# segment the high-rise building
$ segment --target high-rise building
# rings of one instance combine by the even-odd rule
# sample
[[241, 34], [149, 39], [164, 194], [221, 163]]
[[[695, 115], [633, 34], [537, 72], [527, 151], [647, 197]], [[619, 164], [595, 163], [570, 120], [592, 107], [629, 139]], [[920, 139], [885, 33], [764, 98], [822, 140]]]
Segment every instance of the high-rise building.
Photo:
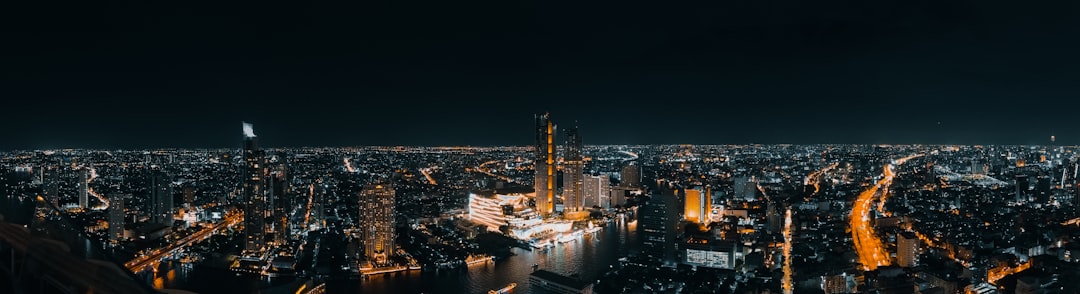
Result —
[[584, 162], [582, 141], [576, 125], [575, 127], [566, 130], [567, 139], [566, 144], [566, 153], [563, 163], [564, 167], [563, 184], [564, 210], [568, 212], [584, 211]]
[[285, 163], [280, 162], [274, 165], [274, 170], [270, 176], [269, 182], [271, 186], [269, 190], [270, 196], [272, 203], [269, 207], [273, 208], [271, 227], [274, 234], [274, 239], [278, 244], [285, 242], [289, 230], [288, 223], [288, 214], [291, 210], [290, 192]]
[[621, 171], [620, 176], [621, 186], [628, 187], [640, 187], [641, 177], [641, 171], [640, 166], [632, 162], [631, 163], [623, 167]]
[[687, 222], [698, 223], [707, 223], [709, 219], [708, 215], [711, 210], [712, 205], [711, 200], [711, 196], [708, 188], [698, 188], [685, 189], [684, 206], [684, 217]]
[[248, 123], [243, 123], [244, 136], [242, 153], [243, 163], [241, 173], [242, 177], [242, 199], [244, 208], [245, 252], [258, 252], [264, 249], [266, 229], [266, 220], [268, 212], [265, 185], [267, 170], [264, 151], [259, 149], [252, 125]]
[[1048, 203], [1050, 198], [1051, 192], [1051, 178], [1046, 175], [1041, 175], [1037, 177], [1037, 187], [1036, 201], [1043, 204]]
[[43, 185], [43, 196], [45, 200], [51, 202], [53, 207], [59, 207], [59, 200], [60, 196], [59, 193], [60, 179], [58, 173], [58, 168], [55, 166], [49, 166], [44, 174]]
[[549, 113], [535, 116], [536, 127], [535, 154], [534, 162], [535, 170], [535, 179], [534, 183], [535, 191], [535, 201], [538, 213], [543, 217], [550, 216], [554, 210], [554, 199], [556, 167], [555, 164], [555, 124], [551, 121]]
[[1027, 175], [1021, 174], [1017, 174], [1015, 177], [1015, 192], [1016, 202], [1022, 203], [1027, 201], [1027, 194], [1029, 183]]
[[896, 239], [897, 241], [897, 265], [901, 267], [913, 267], [917, 265], [919, 245], [920, 241], [913, 232], [904, 231], [898, 234]]
[[126, 213], [124, 204], [126, 196], [121, 194], [117, 194], [110, 198], [108, 225], [110, 226], [108, 232], [110, 241], [115, 244], [116, 243], [123, 238]]
[[604, 209], [610, 208], [610, 196], [611, 190], [608, 175], [591, 175], [589, 176], [585, 176], [583, 185], [584, 189], [584, 195], [583, 206], [588, 207], [592, 207], [597, 206]]
[[395, 249], [395, 227], [395, 191], [390, 184], [375, 184], [373, 185], [366, 185], [360, 193], [360, 236], [366, 258], [378, 264], [386, 262]]
[[149, 206], [151, 221], [153, 223], [163, 224], [167, 226], [172, 226], [173, 222], [173, 190], [171, 186], [171, 179], [164, 171], [158, 170], [153, 170], [148, 180]]
[[84, 168], [78, 168], [77, 186], [78, 204], [79, 208], [85, 209], [89, 208], [88, 191], [89, 177], [89, 173], [88, 169]]
[[676, 239], [678, 228], [678, 203], [675, 193], [675, 188], [665, 183], [660, 183], [660, 193], [652, 196], [644, 205], [639, 208], [639, 234], [642, 238], [642, 254], [667, 265], [676, 263], [675, 253], [677, 249]]

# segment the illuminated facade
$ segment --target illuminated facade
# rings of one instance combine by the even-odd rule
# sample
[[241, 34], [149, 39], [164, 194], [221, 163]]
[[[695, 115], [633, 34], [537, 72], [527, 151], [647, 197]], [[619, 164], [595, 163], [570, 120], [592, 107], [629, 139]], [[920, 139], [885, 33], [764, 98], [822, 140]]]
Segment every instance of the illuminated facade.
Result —
[[395, 227], [395, 191], [390, 184], [376, 184], [374, 185], [366, 185], [360, 193], [359, 213], [360, 236], [366, 258], [378, 264], [386, 263], [395, 250]]
[[711, 197], [709, 194], [709, 189], [697, 188], [685, 189], [684, 206], [684, 217], [687, 222], [700, 223], [707, 223], [710, 219], [709, 214], [712, 209]]
[[173, 226], [173, 192], [170, 178], [162, 171], [156, 169], [152, 171], [147, 183], [148, 187], [151, 222], [168, 226]]
[[[491, 197], [474, 194], [470, 194], [468, 210], [469, 220], [475, 223], [486, 226], [488, 231], [499, 231], [499, 226], [508, 225], [508, 221], [514, 207], [520, 207], [524, 203], [525, 197], [521, 196], [497, 195]], [[511, 210], [509, 214], [503, 207], [508, 206]]]
[[908, 268], [916, 266], [917, 262], [919, 246], [919, 242], [921, 242], [913, 232], [901, 232], [896, 239], [897, 245], [896, 262], [898, 266]]
[[584, 162], [582, 141], [576, 125], [575, 127], [566, 130], [567, 139], [566, 144], [566, 152], [563, 163], [564, 167], [563, 184], [564, 211], [569, 212], [576, 212], [584, 210]]
[[623, 167], [620, 174], [621, 185], [625, 187], [640, 187], [641, 175], [641, 171], [640, 166], [632, 163]]
[[583, 185], [584, 189], [583, 198], [583, 206], [588, 207], [597, 206], [604, 209], [610, 208], [610, 187], [608, 175], [599, 175], [591, 176], [585, 176]]
[[78, 171], [78, 181], [77, 185], [78, 191], [78, 207], [84, 209], [89, 209], [88, 196], [88, 190], [89, 174], [88, 169], [84, 168], [80, 168]]
[[244, 162], [241, 173], [243, 177], [242, 184], [243, 205], [245, 210], [244, 219], [245, 245], [243, 249], [247, 252], [257, 252], [262, 250], [265, 243], [266, 227], [266, 220], [268, 212], [265, 185], [267, 171], [264, 151], [259, 149], [256, 138], [251, 124], [244, 123], [243, 158]]
[[555, 126], [551, 120], [549, 114], [544, 114], [535, 116], [536, 128], [535, 155], [534, 163], [535, 169], [535, 179], [534, 183], [535, 191], [535, 201], [538, 213], [543, 217], [548, 217], [554, 212], [554, 200], [556, 168], [555, 163]]
[[124, 232], [125, 215], [125, 209], [124, 205], [126, 196], [117, 194], [111, 197], [109, 208], [108, 217], [109, 230], [108, 235], [111, 243], [115, 244], [121, 240]]

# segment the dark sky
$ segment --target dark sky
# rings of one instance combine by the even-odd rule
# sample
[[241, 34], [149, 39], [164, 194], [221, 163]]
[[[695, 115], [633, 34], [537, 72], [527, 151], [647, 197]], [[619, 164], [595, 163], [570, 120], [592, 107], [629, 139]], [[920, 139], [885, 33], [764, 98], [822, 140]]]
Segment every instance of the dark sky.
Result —
[[351, 6], [311, 3], [319, 1], [70, 1], [15, 1], [0, 9], [0, 149], [54, 148], [239, 147], [241, 120], [253, 122], [264, 146], [431, 145], [526, 145], [532, 140], [532, 113], [547, 111], [563, 126], [579, 121], [586, 144], [659, 143], [897, 143], [1042, 144], [1053, 132], [1063, 144], [1080, 144], [1080, 55], [1080, 2], [1074, 1], [830, 1], [761, 0], [715, 1], [357, 1]]

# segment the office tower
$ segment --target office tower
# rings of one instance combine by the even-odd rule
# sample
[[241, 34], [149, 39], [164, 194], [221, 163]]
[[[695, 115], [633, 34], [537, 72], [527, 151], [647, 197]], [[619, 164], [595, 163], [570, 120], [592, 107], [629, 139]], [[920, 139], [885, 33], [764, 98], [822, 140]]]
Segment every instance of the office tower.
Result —
[[148, 180], [149, 205], [149, 209], [152, 223], [163, 224], [167, 226], [172, 226], [173, 222], [173, 191], [171, 185], [171, 179], [163, 170], [151, 170], [151, 174]]
[[919, 245], [920, 241], [913, 232], [909, 232], [905, 231], [898, 234], [897, 237], [897, 266], [909, 268], [917, 265]]
[[584, 195], [583, 206], [588, 207], [598, 206], [604, 209], [610, 208], [610, 183], [607, 175], [592, 175], [588, 176], [585, 176], [583, 185], [584, 189]]
[[360, 237], [363, 244], [365, 257], [377, 264], [385, 263], [395, 249], [394, 242], [395, 234], [394, 230], [395, 216], [395, 209], [394, 205], [395, 191], [389, 184], [376, 184], [374, 185], [366, 185], [360, 193]]
[[555, 158], [555, 126], [551, 120], [549, 114], [535, 115], [536, 129], [535, 151], [536, 155], [534, 160], [535, 172], [535, 179], [534, 183], [535, 191], [535, 201], [538, 213], [543, 217], [547, 217], [552, 214], [554, 206], [555, 177], [556, 173]]
[[566, 144], [566, 154], [564, 158], [563, 192], [564, 200], [564, 210], [568, 212], [584, 211], [583, 195], [584, 190], [583, 183], [584, 160], [582, 152], [583, 147], [580, 135], [578, 131], [578, 126], [566, 130], [567, 139]]
[[675, 188], [660, 182], [660, 193], [652, 196], [639, 210], [639, 234], [642, 238], [642, 254], [660, 262], [664, 264], [672, 264], [676, 261], [675, 256], [676, 249], [676, 233], [678, 229], [678, 206], [675, 193]]
[[252, 125], [248, 123], [243, 123], [244, 138], [243, 143], [243, 165], [241, 173], [242, 177], [242, 199], [245, 212], [244, 217], [245, 243], [244, 250], [248, 252], [255, 252], [262, 251], [265, 240], [267, 209], [266, 190], [265, 192], [266, 170], [264, 151], [259, 149]]
[[623, 167], [620, 174], [621, 186], [626, 187], [640, 187], [641, 175], [641, 171], [640, 166], [632, 162], [631, 163]]
[[1028, 179], [1026, 175], [1022, 174], [1017, 174], [1015, 177], [1015, 192], [1016, 202], [1018, 203], [1027, 202]]
[[268, 206], [273, 208], [272, 219], [272, 230], [274, 234], [275, 243], [284, 243], [288, 233], [288, 214], [291, 210], [290, 192], [287, 177], [285, 163], [279, 163], [274, 166], [274, 170], [270, 176], [270, 181], [271, 189], [269, 189], [270, 197], [268, 197], [274, 205]]
[[85, 168], [78, 168], [77, 186], [78, 204], [79, 208], [85, 209], [89, 209], [88, 197], [89, 171]]
[[43, 198], [51, 203], [55, 207], [59, 207], [59, 193], [60, 179], [58, 173], [58, 168], [54, 166], [49, 166], [46, 171], [44, 175], [43, 184]]
[[687, 189], [684, 191], [685, 195], [684, 200], [684, 217], [687, 222], [698, 223], [707, 223], [709, 218], [708, 214], [711, 209], [711, 197], [709, 194], [708, 189], [698, 187], [698, 188]]
[[122, 194], [117, 194], [110, 198], [108, 223], [109, 227], [109, 240], [115, 244], [123, 237], [125, 221], [125, 200], [126, 196]]

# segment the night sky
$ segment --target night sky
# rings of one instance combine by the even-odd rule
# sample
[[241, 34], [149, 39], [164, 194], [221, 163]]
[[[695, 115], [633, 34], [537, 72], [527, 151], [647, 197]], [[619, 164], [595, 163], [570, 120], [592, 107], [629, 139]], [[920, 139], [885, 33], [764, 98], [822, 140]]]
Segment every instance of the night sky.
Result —
[[1030, 1], [799, 1], [791, 0], [685, 1], [469, 1], [354, 1], [354, 6], [274, 1], [70, 1], [13, 1], [0, 10], [0, 149], [85, 148], [239, 147], [242, 121], [252, 122], [263, 146], [446, 145], [525, 145], [532, 142], [532, 113], [548, 111], [561, 126], [579, 123], [586, 144], [717, 143], [883, 143], [1044, 144], [1053, 133], [1061, 144], [1080, 144], [1080, 53], [1080, 1], [1035, 4]]

